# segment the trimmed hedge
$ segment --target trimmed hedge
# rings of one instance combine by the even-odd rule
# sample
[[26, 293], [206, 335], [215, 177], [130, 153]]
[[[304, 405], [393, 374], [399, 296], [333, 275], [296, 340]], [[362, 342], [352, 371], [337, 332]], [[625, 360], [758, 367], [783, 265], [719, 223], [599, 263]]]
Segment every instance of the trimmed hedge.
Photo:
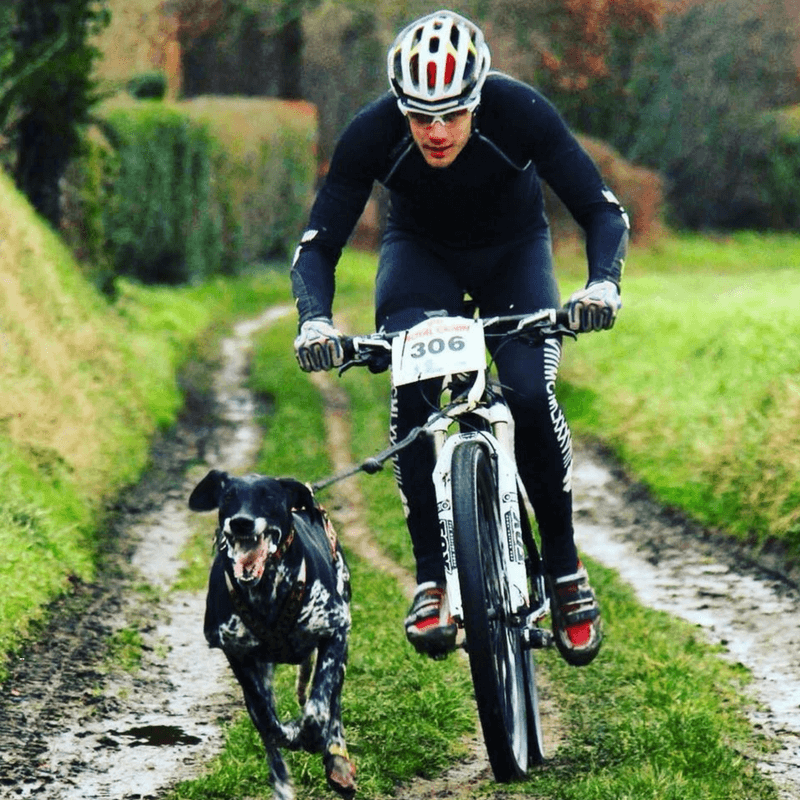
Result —
[[103, 213], [105, 239], [116, 274], [130, 276], [147, 283], [180, 283], [198, 281], [218, 271], [223, 262], [222, 234], [212, 169], [214, 143], [207, 131], [191, 122], [180, 110], [161, 103], [145, 102], [132, 107], [115, 109], [106, 118], [113, 132], [117, 161], [117, 170]]
[[296, 244], [311, 203], [316, 171], [316, 113], [312, 106], [266, 99], [204, 98], [176, 104], [119, 97], [100, 108], [100, 127], [104, 135], [88, 141], [84, 156], [70, 174], [65, 235], [80, 258], [89, 264], [95, 283], [109, 292], [117, 275], [125, 275], [147, 283], [195, 283], [215, 274], [231, 274], [255, 260], [287, 255]]
[[237, 253], [239, 260], [249, 263], [256, 260], [288, 256], [297, 244], [313, 199], [317, 169], [317, 112], [314, 106], [306, 102], [234, 97], [198, 97], [180, 104], [180, 108], [192, 120], [206, 129], [218, 145], [213, 154], [214, 177], [225, 201], [220, 207], [226, 246]]

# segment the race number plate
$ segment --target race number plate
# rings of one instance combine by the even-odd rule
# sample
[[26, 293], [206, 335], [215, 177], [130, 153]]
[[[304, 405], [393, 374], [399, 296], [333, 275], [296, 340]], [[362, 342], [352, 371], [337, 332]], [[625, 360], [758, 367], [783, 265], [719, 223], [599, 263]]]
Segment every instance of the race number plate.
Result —
[[485, 368], [486, 357], [483, 328], [480, 322], [466, 318], [456, 317], [435, 317], [418, 324], [392, 341], [392, 374], [395, 385], [402, 385], [430, 378], [439, 377], [460, 372], [478, 371]]

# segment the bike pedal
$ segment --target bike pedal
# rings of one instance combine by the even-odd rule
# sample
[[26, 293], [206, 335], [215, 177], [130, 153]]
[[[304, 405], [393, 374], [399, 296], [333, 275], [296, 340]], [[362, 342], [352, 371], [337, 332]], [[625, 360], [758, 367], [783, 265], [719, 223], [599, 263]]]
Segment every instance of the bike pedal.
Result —
[[522, 640], [525, 647], [531, 649], [544, 649], [554, 645], [555, 639], [552, 632], [544, 628], [535, 627], [524, 630]]

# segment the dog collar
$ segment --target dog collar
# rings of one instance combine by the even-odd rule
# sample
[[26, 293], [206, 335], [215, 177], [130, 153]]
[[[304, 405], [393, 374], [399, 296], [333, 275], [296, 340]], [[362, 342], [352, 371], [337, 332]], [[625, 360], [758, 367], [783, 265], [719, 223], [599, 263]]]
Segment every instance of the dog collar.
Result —
[[294, 541], [295, 535], [295, 527], [292, 526], [289, 533], [285, 539], [270, 557], [271, 560], [276, 561], [282, 558]]

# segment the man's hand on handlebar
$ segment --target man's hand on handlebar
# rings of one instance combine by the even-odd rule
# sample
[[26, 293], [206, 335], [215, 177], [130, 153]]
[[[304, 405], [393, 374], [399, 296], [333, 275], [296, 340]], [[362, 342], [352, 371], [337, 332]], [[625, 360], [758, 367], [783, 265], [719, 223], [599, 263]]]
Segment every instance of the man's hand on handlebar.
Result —
[[342, 365], [344, 360], [344, 352], [342, 342], [342, 333], [333, 326], [332, 320], [325, 318], [313, 318], [302, 323], [299, 333], [294, 342], [296, 358], [302, 370], [309, 372], [328, 370]]
[[618, 288], [611, 280], [590, 282], [587, 287], [572, 294], [567, 304], [570, 328], [575, 331], [582, 332], [597, 330], [609, 329], [613, 327], [617, 314], [622, 305]]

